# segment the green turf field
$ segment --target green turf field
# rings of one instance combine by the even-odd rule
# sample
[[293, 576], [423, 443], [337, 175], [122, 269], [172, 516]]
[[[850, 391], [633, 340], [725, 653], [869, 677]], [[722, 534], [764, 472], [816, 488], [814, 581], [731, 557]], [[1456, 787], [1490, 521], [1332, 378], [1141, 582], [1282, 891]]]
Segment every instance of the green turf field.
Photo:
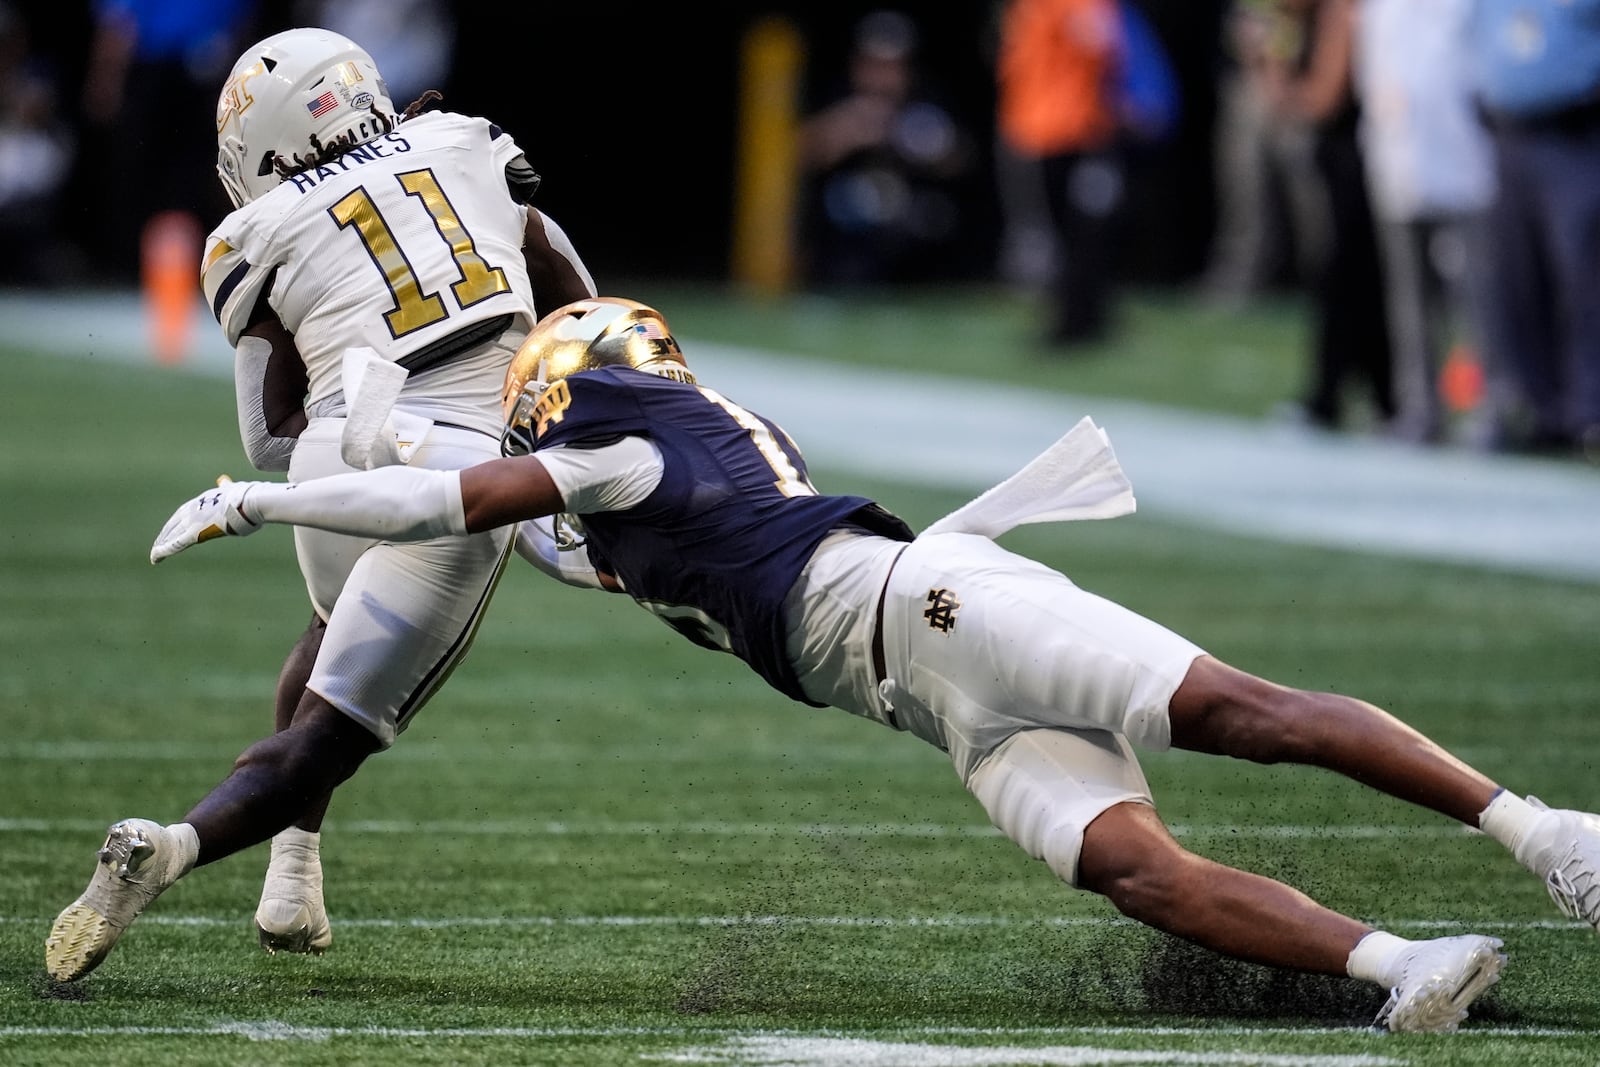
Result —
[[[785, 351], [837, 362], [984, 379], [1089, 396], [1126, 397], [1226, 414], [1258, 418], [1299, 395], [1309, 364], [1310, 325], [1298, 302], [1285, 299], [1264, 301], [1246, 310], [1219, 307], [1180, 293], [1134, 292], [1120, 300], [1116, 331], [1105, 342], [1062, 351], [1038, 343], [1042, 307], [1033, 295], [1006, 288], [907, 289], [891, 297], [872, 293], [838, 296], [797, 295], [775, 300], [729, 299], [731, 293], [654, 281], [619, 284], [615, 290], [663, 309], [681, 336]], [[1361, 397], [1352, 396], [1351, 420], [1367, 418]]]
[[[373, 760], [336, 798], [323, 848], [336, 943], [325, 958], [265, 957], [250, 928], [265, 848], [195, 872], [158, 901], [93, 976], [69, 990], [45, 982], [41, 946], [52, 917], [84, 887], [106, 822], [128, 814], [175, 820], [267, 726], [275, 670], [308, 616], [285, 529], [148, 566], [148, 543], [172, 509], [224, 470], [244, 474], [228, 383], [175, 373], [0, 352], [0, 402], [8, 446], [0, 455], [0, 626], [7, 649], [0, 762], [0, 1062], [576, 1064], [1596, 1064], [1600, 1053], [1600, 939], [1563, 921], [1537, 883], [1491, 843], [1324, 773], [1167, 753], [1145, 761], [1159, 806], [1195, 850], [1293, 882], [1328, 904], [1412, 936], [1479, 930], [1504, 937], [1512, 962], [1461, 1035], [1398, 1037], [1364, 1029], [1383, 997], [1368, 986], [1229, 963], [1123, 921], [1101, 900], [1070, 891], [994, 832], [933, 749], [840, 713], [786, 703], [733, 659], [695, 649], [624, 600], [559, 587], [516, 564], [470, 658], [394, 750]], [[1030, 529], [1006, 542], [1183, 631], [1226, 659], [1289, 683], [1355, 692], [1390, 707], [1503, 781], [1557, 804], [1592, 804], [1600, 734], [1597, 588], [1205, 535], [1141, 517]], [[961, 499], [820, 471], [823, 489], [870, 492], [920, 525]]]

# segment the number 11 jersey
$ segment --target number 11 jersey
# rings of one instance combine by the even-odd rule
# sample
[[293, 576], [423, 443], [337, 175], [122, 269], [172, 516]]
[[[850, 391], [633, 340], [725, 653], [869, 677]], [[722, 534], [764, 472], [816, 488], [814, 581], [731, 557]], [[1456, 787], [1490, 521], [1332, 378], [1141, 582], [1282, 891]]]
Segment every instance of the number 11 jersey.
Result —
[[[363, 345], [425, 377], [415, 387], [409, 380], [398, 403], [423, 416], [498, 433], [505, 361], [462, 339], [486, 340], [512, 327], [524, 333], [536, 319], [522, 248], [528, 208], [512, 199], [504, 167], [521, 153], [513, 138], [483, 118], [433, 111], [400, 123], [391, 133], [286, 179], [277, 188], [228, 215], [207, 240], [202, 269], [204, 293], [230, 344], [236, 344], [262, 294], [295, 340], [309, 373], [308, 410], [329, 414], [318, 406], [341, 392], [344, 349]], [[477, 358], [450, 359], [456, 350], [478, 352]]]

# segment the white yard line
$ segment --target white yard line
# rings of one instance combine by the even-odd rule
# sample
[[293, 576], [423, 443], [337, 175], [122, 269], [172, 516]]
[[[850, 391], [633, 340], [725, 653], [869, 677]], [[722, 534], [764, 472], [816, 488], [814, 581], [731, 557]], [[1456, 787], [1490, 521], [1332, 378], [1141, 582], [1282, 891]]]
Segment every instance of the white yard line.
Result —
[[[747, 1039], [837, 1039], [850, 1037], [843, 1031], [754, 1030], [711, 1026], [519, 1027], [327, 1027], [297, 1026], [275, 1020], [222, 1020], [206, 1026], [88, 1026], [82, 1027], [0, 1026], [0, 1039], [33, 1037], [162, 1036], [241, 1036], [255, 1040], [326, 1040], [337, 1037], [418, 1038], [500, 1038], [723, 1037]], [[931, 1026], [892, 1028], [892, 1034], [919, 1037], [990, 1037], [995, 1038], [1080, 1037], [1281, 1038], [1359, 1037], [1369, 1033], [1364, 1028], [1346, 1027], [1219, 1026], [1189, 1027], [1152, 1026], [1014, 1027], [982, 1028]], [[1452, 1041], [1474, 1037], [1562, 1039], [1600, 1036], [1600, 1030], [1574, 1028], [1470, 1026], [1452, 1036]], [[1244, 1062], [1265, 1063], [1257, 1052]], [[1382, 1040], [1384, 1036], [1371, 1031], [1372, 1038]], [[1290, 1062], [1307, 1063], [1298, 1057]]]
[[[1000, 832], [990, 825], [886, 822], [860, 824], [705, 821], [662, 822], [597, 820], [577, 822], [526, 820], [331, 820], [326, 827], [331, 834], [480, 836], [626, 836], [649, 837], [688, 836], [950, 838], [997, 836]], [[1436, 840], [1478, 835], [1478, 831], [1448, 823], [1429, 826], [1374, 825], [1370, 824], [1318, 825], [1175, 824], [1168, 828], [1177, 837], [1224, 837], [1244, 839], [1285, 839], [1322, 838], [1367, 840], [1410, 839]], [[100, 820], [0, 818], [0, 833], [103, 833], [109, 823]]]
[[[334, 915], [333, 922], [341, 929], [543, 929], [730, 928], [757, 927], [787, 928], [959, 930], [981, 928], [1088, 928], [1112, 926], [1141, 927], [1136, 921], [1119, 917], [1059, 916], [920, 916], [702, 915], [698, 916], [642, 915], [561, 916], [557, 915], [365, 918]], [[1465, 922], [1424, 919], [1384, 920], [1385, 928], [1423, 930], [1458, 929], [1489, 929], [1505, 931], [1556, 930], [1588, 930], [1587, 924], [1565, 920], [1496, 920]], [[238, 916], [169, 915], [146, 913], [139, 918], [139, 925], [205, 929], [242, 927], [244, 921]], [[0, 916], [0, 925], [15, 926], [46, 925], [50, 916]]]

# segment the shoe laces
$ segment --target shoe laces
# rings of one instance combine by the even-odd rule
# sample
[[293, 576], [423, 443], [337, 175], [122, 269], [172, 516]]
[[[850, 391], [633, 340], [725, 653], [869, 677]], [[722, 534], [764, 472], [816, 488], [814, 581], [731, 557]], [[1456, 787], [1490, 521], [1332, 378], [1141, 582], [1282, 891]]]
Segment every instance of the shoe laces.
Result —
[[[1584, 819], [1579, 817], [1579, 836], [1575, 836], [1552, 863], [1545, 880], [1547, 890], [1553, 903], [1568, 918], [1585, 922], [1600, 931], [1600, 870], [1595, 869], [1599, 857], [1584, 855], [1582, 832]], [[1551, 809], [1531, 795], [1527, 801], [1538, 810], [1547, 811]]]
[[137, 884], [141, 881], [134, 876], [146, 868], [150, 859], [155, 854], [155, 844], [131, 828], [118, 827], [109, 833], [99, 852], [99, 858], [102, 863], [116, 863], [114, 874], [120, 879]]
[[1600, 929], [1600, 878], [1580, 853], [1578, 846], [1575, 842], [1567, 847], [1546, 878], [1546, 886], [1552, 900], [1561, 911], [1571, 919], [1582, 920]]

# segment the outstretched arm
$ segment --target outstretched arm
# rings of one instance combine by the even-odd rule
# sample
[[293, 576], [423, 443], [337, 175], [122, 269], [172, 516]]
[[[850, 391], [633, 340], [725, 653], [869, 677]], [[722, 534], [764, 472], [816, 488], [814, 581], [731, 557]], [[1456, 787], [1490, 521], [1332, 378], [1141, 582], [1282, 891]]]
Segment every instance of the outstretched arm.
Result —
[[186, 503], [173, 514], [152, 547], [151, 562], [157, 562], [198, 543], [220, 537], [248, 535], [267, 523], [308, 526], [344, 534], [395, 541], [413, 541], [470, 533], [563, 511], [562, 496], [537, 456], [523, 456], [489, 461], [463, 471], [441, 471], [393, 466], [290, 484], [226, 481]]

